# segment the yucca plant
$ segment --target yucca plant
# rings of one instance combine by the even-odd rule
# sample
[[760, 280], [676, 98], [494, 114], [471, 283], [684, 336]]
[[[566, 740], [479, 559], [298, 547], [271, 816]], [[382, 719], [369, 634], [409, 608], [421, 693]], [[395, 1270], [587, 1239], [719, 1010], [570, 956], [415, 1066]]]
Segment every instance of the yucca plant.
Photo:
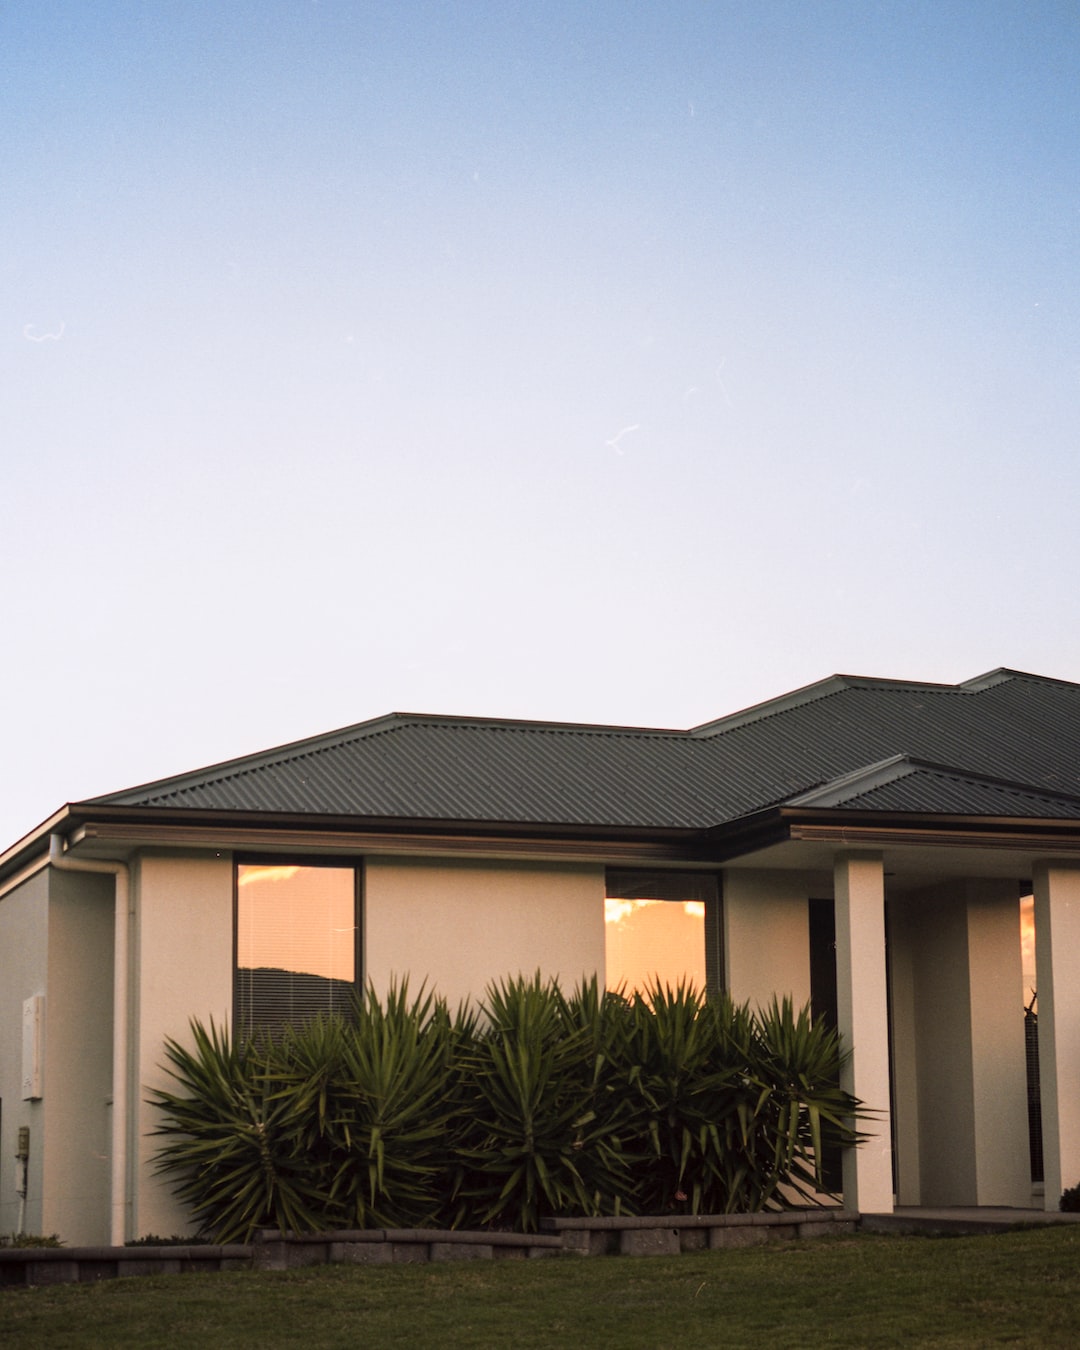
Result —
[[280, 1048], [269, 1039], [233, 1041], [211, 1022], [207, 1028], [197, 1021], [191, 1023], [191, 1049], [170, 1038], [166, 1042], [167, 1070], [177, 1086], [177, 1091], [154, 1090], [151, 1099], [164, 1112], [165, 1122], [155, 1133], [171, 1136], [158, 1154], [157, 1170], [177, 1179], [177, 1195], [188, 1204], [202, 1231], [210, 1232], [221, 1242], [246, 1241], [257, 1227], [268, 1226], [303, 1231], [324, 1226], [326, 1199], [309, 1156], [310, 1127], [306, 1102], [294, 1092], [287, 1092]]
[[466, 1155], [469, 1148], [477, 1142], [481, 1106], [471, 1065], [479, 1030], [479, 1012], [467, 1002], [461, 1003], [452, 1015], [444, 1000], [437, 1000], [432, 1019], [432, 1029], [439, 1037], [442, 1055], [441, 1067], [445, 1128], [443, 1172], [436, 1179], [437, 1206], [433, 1221], [439, 1226], [452, 1229], [473, 1226], [476, 1220], [475, 1200], [467, 1193], [470, 1165]]
[[811, 1021], [808, 1010], [795, 1014], [789, 999], [756, 1013], [721, 996], [706, 1001], [690, 986], [655, 986], [633, 1000], [635, 1062], [627, 1075], [645, 1107], [650, 1150], [637, 1169], [639, 1201], [647, 1212], [752, 1212], [798, 1199], [813, 1200], [821, 1188], [820, 1160], [824, 1138], [854, 1145], [859, 1137], [850, 1124], [860, 1105], [839, 1088], [840, 1047], [836, 1034]]
[[841, 1058], [838, 1037], [784, 1000], [756, 1013], [723, 997], [706, 999], [689, 985], [656, 986], [627, 998], [587, 980], [568, 996], [538, 975], [490, 985], [479, 1015], [465, 1005], [452, 1016], [443, 1001], [423, 991], [413, 1000], [404, 981], [380, 1000], [370, 988], [350, 1019], [320, 1018], [276, 1036], [232, 1042], [219, 1028], [193, 1023], [191, 1048], [169, 1040], [165, 1050], [175, 1089], [152, 1094], [164, 1115], [158, 1170], [171, 1176], [204, 1231], [223, 1241], [245, 1239], [260, 1225], [301, 1231], [346, 1226], [494, 1225], [535, 1232], [544, 1216], [756, 1210], [814, 1196], [822, 1189], [820, 1161], [826, 1141], [855, 1145], [860, 1104], [838, 1087]]
[[728, 1070], [716, 1062], [718, 1019], [714, 1010], [691, 985], [682, 983], [674, 988], [658, 982], [632, 998], [631, 1062], [626, 1075], [629, 1089], [636, 1095], [644, 1115], [643, 1150], [636, 1169], [638, 1199], [645, 1213], [700, 1212], [710, 1207], [712, 1170], [722, 1145], [718, 1126], [727, 1108]]
[[344, 1032], [339, 1084], [324, 1129], [334, 1167], [328, 1190], [333, 1207], [342, 1207], [349, 1227], [408, 1227], [432, 1224], [445, 1203], [444, 1188], [451, 1168], [450, 1123], [457, 1105], [455, 1041], [466, 1037], [467, 1019], [452, 1020], [440, 1000], [423, 991], [410, 1002], [407, 981], [392, 986], [382, 1002], [370, 988]]
[[623, 992], [603, 989], [596, 976], [583, 981], [561, 1002], [560, 1013], [568, 1034], [582, 1037], [581, 1051], [573, 1071], [579, 1075], [581, 1091], [594, 1117], [587, 1147], [579, 1151], [578, 1168], [591, 1194], [596, 1213], [610, 1215], [638, 1213], [640, 1208], [634, 1172], [645, 1124], [639, 1096], [627, 1089], [633, 1062], [632, 1050], [633, 1022], [631, 1005]]
[[765, 1208], [776, 1188], [772, 1168], [764, 1166], [773, 1144], [769, 1126], [772, 1097], [771, 1084], [761, 1071], [762, 1046], [758, 1018], [747, 1004], [736, 1004], [726, 996], [712, 999], [706, 1010], [712, 1024], [712, 1045], [709, 1058], [717, 1092], [711, 1110], [715, 1126], [705, 1164], [702, 1204], [713, 1212], [754, 1212]]
[[783, 1184], [797, 1197], [808, 1198], [824, 1188], [822, 1161], [826, 1142], [852, 1148], [863, 1138], [855, 1122], [869, 1113], [839, 1085], [843, 1058], [838, 1034], [824, 1023], [812, 1020], [808, 1007], [796, 1012], [790, 999], [774, 1000], [758, 1014], [759, 1049], [758, 1072], [769, 1088], [766, 1134], [771, 1143], [764, 1146], [764, 1175], [774, 1175], [773, 1195]]
[[303, 1231], [346, 1226], [412, 1226], [433, 1222], [442, 1205], [445, 1180], [452, 1169], [448, 1126], [456, 1098], [451, 1086], [459, 1073], [451, 1041], [467, 1036], [468, 1017], [451, 1020], [439, 1002], [423, 992], [411, 1002], [406, 983], [392, 987], [383, 1002], [370, 989], [351, 1020], [322, 1016], [280, 1034], [231, 1044], [224, 1032], [192, 1023], [193, 1048], [167, 1041], [166, 1054], [180, 1091], [153, 1094], [166, 1119], [158, 1133], [174, 1136], [158, 1155], [158, 1170], [178, 1178], [177, 1194], [189, 1203], [202, 1227], [222, 1241], [244, 1240], [260, 1225]]
[[535, 1232], [542, 1217], [568, 1213], [586, 1215], [598, 1212], [600, 1198], [588, 1178], [594, 1164], [594, 1151], [604, 1147], [603, 1132], [591, 1099], [593, 1079], [591, 1045], [583, 1029], [567, 1024], [565, 1005], [557, 980], [544, 985], [539, 974], [530, 979], [520, 977], [489, 985], [483, 1009], [488, 1025], [477, 1041], [467, 1063], [479, 1106], [475, 1132], [463, 1150], [469, 1170], [464, 1190], [479, 1222]]

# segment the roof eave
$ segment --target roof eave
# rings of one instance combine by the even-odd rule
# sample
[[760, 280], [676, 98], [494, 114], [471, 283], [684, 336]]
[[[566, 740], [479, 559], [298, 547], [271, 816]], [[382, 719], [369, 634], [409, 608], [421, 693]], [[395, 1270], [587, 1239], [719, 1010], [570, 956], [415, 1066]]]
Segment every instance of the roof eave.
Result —
[[776, 805], [704, 831], [710, 853], [718, 863], [753, 853], [778, 843], [814, 840], [856, 846], [873, 847], [884, 842], [984, 844], [998, 841], [1052, 849], [1057, 843], [1080, 843], [1080, 819], [961, 815], [941, 813], [881, 811]]
[[164, 829], [178, 825], [188, 826], [231, 824], [270, 829], [362, 829], [422, 832], [481, 834], [524, 833], [677, 839], [700, 838], [701, 831], [693, 827], [653, 825], [500, 820], [442, 817], [409, 817], [255, 810], [224, 810], [216, 809], [113, 805], [87, 802], [71, 804], [66, 810], [68, 823], [75, 828], [93, 819], [159, 825]]
[[99, 852], [126, 856], [139, 849], [166, 846], [219, 849], [252, 855], [264, 851], [324, 852], [336, 847], [343, 853], [362, 852], [417, 853], [498, 857], [529, 856], [602, 861], [703, 864], [711, 861], [698, 829], [499, 821], [427, 820], [286, 813], [199, 811], [166, 808], [110, 806], [87, 802], [70, 804], [12, 850], [6, 875], [40, 867], [47, 856], [50, 833], [60, 832], [75, 846], [92, 843]]
[[0, 884], [34, 862], [40, 854], [48, 852], [50, 835], [64, 828], [72, 818], [73, 807], [69, 804], [61, 808], [35, 828], [14, 843], [0, 855]]

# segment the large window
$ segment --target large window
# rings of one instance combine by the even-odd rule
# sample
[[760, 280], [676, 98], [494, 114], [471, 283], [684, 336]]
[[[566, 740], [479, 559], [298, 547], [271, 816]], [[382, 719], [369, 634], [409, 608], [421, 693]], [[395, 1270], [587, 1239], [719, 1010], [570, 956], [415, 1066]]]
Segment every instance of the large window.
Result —
[[721, 933], [719, 888], [716, 875], [705, 873], [608, 869], [605, 908], [606, 984], [609, 989], [623, 988], [628, 993], [659, 981], [674, 988], [681, 982], [693, 984], [700, 991], [718, 992], [722, 985]]
[[273, 863], [239, 863], [236, 870], [235, 1024], [241, 1035], [263, 1030], [275, 1032], [321, 1013], [349, 1011], [359, 976], [358, 945], [358, 875], [353, 866]]

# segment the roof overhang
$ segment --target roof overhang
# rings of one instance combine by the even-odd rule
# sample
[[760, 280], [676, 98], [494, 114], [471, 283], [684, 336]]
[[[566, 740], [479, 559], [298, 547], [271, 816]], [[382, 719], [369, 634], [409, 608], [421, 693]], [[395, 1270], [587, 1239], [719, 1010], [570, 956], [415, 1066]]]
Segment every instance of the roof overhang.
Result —
[[63, 834], [68, 847], [85, 857], [122, 860], [143, 849], [176, 849], [258, 854], [294, 853], [313, 856], [363, 853], [433, 857], [464, 856], [488, 859], [706, 866], [712, 863], [709, 845], [696, 830], [488, 822], [316, 816], [250, 812], [219, 812], [72, 804], [53, 816], [0, 857], [0, 886], [35, 870], [47, 859], [50, 834]]
[[944, 878], [1006, 876], [1029, 881], [1036, 862], [1053, 860], [1080, 863], [1080, 821], [1002, 817], [975, 817], [777, 807], [710, 833], [717, 864], [733, 868], [772, 868], [830, 873], [838, 852], [869, 851], [881, 855], [893, 890], [927, 884]]
[[249, 812], [234, 813], [74, 804], [63, 808], [0, 857], [0, 882], [6, 888], [45, 864], [51, 834], [58, 833], [83, 857], [122, 860], [141, 850], [194, 850], [255, 855], [290, 853], [314, 856], [371, 853], [387, 856], [470, 857], [479, 859], [689, 867], [745, 866], [819, 869], [830, 867], [838, 850], [867, 850], [885, 854], [896, 873], [1010, 873], [1027, 877], [1038, 858], [1075, 859], [1080, 866], [1080, 821], [1068, 820], [861, 811], [852, 809], [778, 806], [709, 830], [674, 829], [302, 816]]

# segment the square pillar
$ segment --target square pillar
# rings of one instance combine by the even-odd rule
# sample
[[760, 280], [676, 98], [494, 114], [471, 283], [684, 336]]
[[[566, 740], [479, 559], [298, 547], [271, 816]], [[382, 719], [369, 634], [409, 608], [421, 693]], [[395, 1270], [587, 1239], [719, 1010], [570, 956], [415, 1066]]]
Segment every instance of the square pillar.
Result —
[[1076, 976], [1076, 954], [1080, 949], [1080, 867], [1050, 862], [1037, 864], [1034, 874], [1035, 919], [1039, 1054], [1046, 1210], [1057, 1210], [1062, 1190], [1080, 1184], [1080, 981]]
[[981, 1206], [1029, 1207], [1032, 1202], [1027, 1107], [1022, 960], [1019, 937], [1019, 886], [1015, 879], [969, 879], [965, 884], [968, 974], [976, 1203]]
[[845, 1207], [868, 1213], [893, 1211], [893, 1189], [889, 1074], [889, 1043], [884, 901], [884, 871], [880, 853], [842, 853], [834, 861], [838, 1027], [848, 1057], [841, 1079], [842, 1086], [876, 1114], [860, 1125], [869, 1138], [858, 1148], [845, 1151], [843, 1162], [843, 1190]]

